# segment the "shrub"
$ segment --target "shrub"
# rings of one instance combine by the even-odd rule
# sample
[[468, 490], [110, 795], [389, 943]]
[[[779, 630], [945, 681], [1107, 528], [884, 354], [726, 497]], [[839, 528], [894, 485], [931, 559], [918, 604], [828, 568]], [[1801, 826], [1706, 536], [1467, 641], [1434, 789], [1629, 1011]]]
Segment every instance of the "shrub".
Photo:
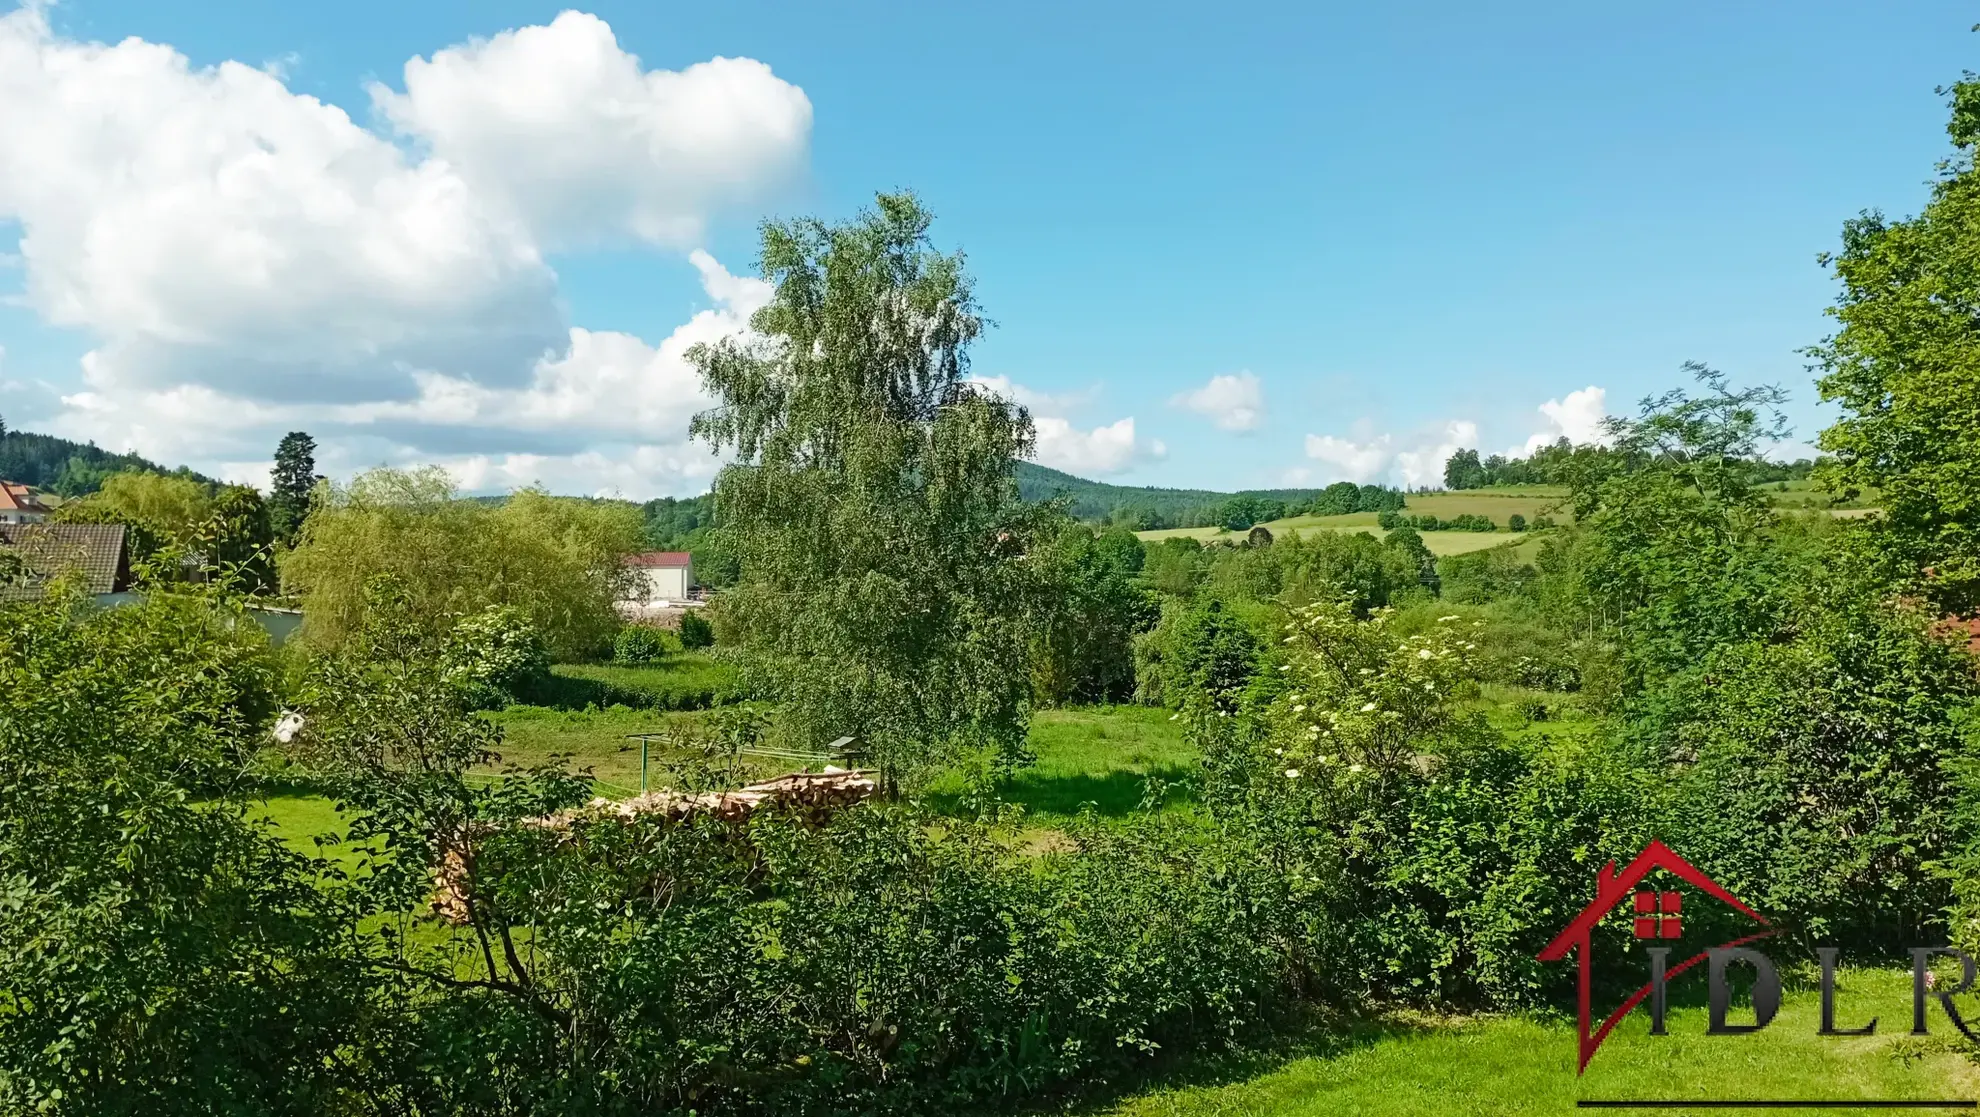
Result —
[[[1480, 624], [1447, 614], [1416, 634], [1405, 634], [1386, 610], [1359, 622], [1345, 603], [1324, 603], [1293, 611], [1284, 652], [1283, 691], [1252, 716], [1194, 718], [1191, 728], [1209, 757], [1207, 799], [1222, 816], [1243, 819], [1296, 890], [1303, 885], [1320, 921], [1339, 929], [1327, 961], [1359, 987], [1410, 998], [1509, 1006], [1533, 1003], [1561, 987], [1566, 973], [1535, 963], [1533, 956], [1584, 901], [1590, 877], [1604, 859], [1632, 855], [1649, 828], [1640, 790], [1645, 774], [1617, 756], [1534, 753], [1499, 738], [1462, 702], [1472, 691]], [[1306, 944], [1319, 944], [1319, 930], [1308, 926]]]
[[1447, 601], [1458, 604], [1482, 604], [1523, 596], [1537, 577], [1534, 567], [1521, 561], [1509, 548], [1493, 547], [1488, 549], [1443, 557], [1437, 563], [1442, 595]]
[[1527, 530], [1527, 520], [1521, 513], [1512, 513], [1508, 518], [1507, 525], [1510, 532], [1521, 533]]
[[460, 688], [470, 709], [499, 709], [537, 692], [549, 675], [549, 656], [539, 633], [519, 608], [495, 605], [457, 623], [443, 651], [446, 677]]
[[698, 650], [712, 646], [715, 642], [715, 634], [712, 626], [699, 610], [689, 609], [684, 612], [681, 618], [679, 633], [680, 642], [683, 648], [689, 650]]
[[1923, 618], [1872, 607], [1857, 612], [1804, 611], [1802, 635], [1788, 644], [1753, 642], [1725, 646], [1643, 699], [1635, 732], [1642, 744], [1679, 767], [1673, 830], [1686, 835], [1692, 860], [1730, 890], [1763, 910], [1793, 914], [1793, 933], [1807, 941], [1890, 949], [1934, 940], [1952, 898], [1942, 861], [1955, 853], [1952, 780], [1966, 751], [1958, 720], [1976, 699], [1972, 665], [1962, 654], [1925, 636]]
[[319, 867], [253, 822], [240, 763], [260, 741], [272, 709], [266, 640], [246, 612], [214, 596], [153, 591], [138, 603], [103, 611], [79, 595], [0, 605], [0, 880], [7, 881], [0, 916], [0, 984], [8, 1002], [0, 1023], [0, 1112], [21, 1113], [307, 1112], [327, 1098], [389, 1091], [364, 1057], [346, 1061], [358, 1034], [390, 1032], [394, 1022], [365, 1003], [378, 983], [353, 957], [360, 937], [339, 924], [339, 907], [315, 885]]
[[614, 643], [614, 661], [621, 664], [634, 665], [650, 663], [679, 648], [679, 641], [655, 626], [634, 624], [623, 627]]

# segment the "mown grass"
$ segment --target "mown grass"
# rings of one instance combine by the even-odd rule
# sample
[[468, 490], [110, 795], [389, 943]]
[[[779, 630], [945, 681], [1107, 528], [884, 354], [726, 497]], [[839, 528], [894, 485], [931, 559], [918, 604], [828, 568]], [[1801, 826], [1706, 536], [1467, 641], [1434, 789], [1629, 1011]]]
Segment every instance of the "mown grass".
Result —
[[[676, 734], [688, 728], [700, 717], [699, 713], [616, 707], [569, 711], [519, 705], [504, 711], [482, 715], [502, 728], [503, 739], [499, 749], [503, 764], [527, 767], [562, 759], [571, 769], [590, 769], [602, 795], [621, 797], [638, 791], [640, 776], [640, 742], [630, 738], [636, 734]], [[649, 743], [650, 776], [656, 783], [663, 773], [661, 764], [672, 755], [664, 742]]]
[[[1788, 988], [1779, 1016], [1767, 1029], [1752, 1035], [1706, 1036], [1706, 1010], [1698, 1004], [1672, 1006], [1666, 1037], [1648, 1036], [1647, 1014], [1640, 1010], [1621, 1022], [1581, 1076], [1575, 1075], [1575, 1031], [1571, 1020], [1520, 1016], [1455, 1018], [1400, 1016], [1327, 1038], [1321, 1052], [1296, 1055], [1266, 1070], [1206, 1083], [1157, 1086], [1091, 1113], [1127, 1117], [1242, 1115], [1249, 1117], [1317, 1117], [1341, 1114], [1392, 1117], [1438, 1114], [1565, 1114], [1581, 1100], [1832, 1100], [1836, 1101], [1970, 1099], [1980, 1092], [1980, 1078], [1964, 1043], [1934, 1003], [1931, 1009], [1932, 1036], [1917, 1040], [1905, 1034], [1910, 1018], [1910, 974], [1898, 969], [1843, 970], [1838, 979], [1839, 1023], [1847, 1028], [1877, 1017], [1879, 1033], [1865, 1037], [1819, 1037], [1820, 1001], [1815, 988]], [[1696, 989], [1680, 990], [1681, 983], [1702, 984], [1705, 975], [1695, 972], [1673, 982], [1673, 997], [1697, 1000]], [[1836, 1114], [1862, 1111], [1847, 1106], [1797, 1111]]]
[[[999, 798], [1023, 808], [1027, 826], [1058, 827], [1075, 817], [1089, 804], [1101, 816], [1120, 817], [1140, 808], [1152, 779], [1167, 786], [1161, 800], [1167, 806], [1180, 806], [1193, 801], [1199, 754], [1184, 742], [1179, 724], [1167, 709], [1135, 706], [1101, 706], [1038, 711], [1033, 717], [1028, 738], [1038, 761], [1015, 774], [996, 789]], [[955, 770], [933, 781], [927, 792], [938, 809], [952, 808], [963, 790], [965, 773]]]
[[733, 665], [698, 652], [675, 653], [653, 663], [636, 665], [600, 664], [559, 664], [552, 668], [553, 677], [542, 704], [568, 709], [605, 708], [613, 705], [656, 710], [700, 710], [735, 698], [740, 674]]
[[[1572, 517], [1566, 506], [1566, 489], [1558, 486], [1514, 486], [1494, 489], [1412, 494], [1406, 498], [1405, 512], [1412, 515], [1434, 515], [1443, 520], [1466, 514], [1486, 516], [1501, 528], [1497, 532], [1434, 531], [1421, 534], [1434, 555], [1454, 554], [1487, 548], [1507, 541], [1506, 525], [1511, 514], [1520, 514], [1530, 522], [1542, 514], [1564, 522]], [[1304, 530], [1362, 530], [1381, 535], [1376, 513], [1362, 512], [1335, 516], [1297, 516], [1271, 521], [1263, 525], [1276, 536]], [[1137, 533], [1145, 542], [1185, 536], [1205, 541], [1222, 537], [1242, 540], [1244, 533], [1229, 533], [1216, 526], [1149, 531]]]

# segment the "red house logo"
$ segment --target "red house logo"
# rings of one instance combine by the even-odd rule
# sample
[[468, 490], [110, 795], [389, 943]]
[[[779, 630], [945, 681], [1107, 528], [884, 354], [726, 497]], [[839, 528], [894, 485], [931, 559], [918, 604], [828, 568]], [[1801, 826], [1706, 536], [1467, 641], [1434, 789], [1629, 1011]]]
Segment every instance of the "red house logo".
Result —
[[[1653, 841], [1619, 873], [1613, 860], [1597, 872], [1597, 897], [1537, 955], [1538, 961], [1563, 961], [1571, 951], [1578, 954], [1578, 1075], [1615, 1026], [1661, 983], [1654, 979], [1632, 994], [1591, 1033], [1592, 934], [1595, 927], [1618, 908], [1627, 907], [1633, 918], [1633, 934], [1636, 939], [1658, 941], [1679, 939], [1683, 928], [1682, 896], [1679, 892], [1639, 887], [1651, 872], [1662, 869], [1768, 928], [1710, 949], [1730, 949], [1775, 934], [1768, 921], [1658, 840]], [[1704, 950], [1665, 970], [1662, 977], [1668, 979], [1707, 959], [1711, 950]]]

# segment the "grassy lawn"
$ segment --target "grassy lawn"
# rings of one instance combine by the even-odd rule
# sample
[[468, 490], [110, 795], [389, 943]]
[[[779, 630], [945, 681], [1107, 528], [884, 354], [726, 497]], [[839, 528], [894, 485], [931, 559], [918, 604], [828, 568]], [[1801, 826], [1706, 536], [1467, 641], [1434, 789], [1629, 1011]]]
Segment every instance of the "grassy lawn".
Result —
[[[1068, 821], [1090, 802], [1102, 816], [1123, 816], [1138, 808], [1144, 797], [1149, 777], [1173, 783], [1194, 779], [1199, 755], [1183, 742], [1180, 726], [1166, 709], [1135, 706], [1107, 706], [1038, 711], [1032, 719], [1029, 738], [1038, 762], [1015, 775], [998, 793], [1007, 801], [1024, 806], [1026, 823], [1048, 827]], [[953, 801], [962, 786], [959, 773], [935, 780], [929, 795], [939, 807]], [[1189, 790], [1176, 786], [1164, 799], [1169, 804], [1182, 804], [1190, 798]]]
[[[1290, 1058], [1260, 1073], [1207, 1083], [1157, 1087], [1098, 1112], [1124, 1117], [1243, 1115], [1250, 1117], [1319, 1117], [1323, 1115], [1562, 1114], [1574, 1111], [1577, 1100], [1904, 1100], [1974, 1098], [1980, 1090], [1975, 1064], [1948, 1040], [1958, 1036], [1935, 1004], [1931, 1007], [1932, 1036], [1916, 1040], [1905, 1034], [1910, 1018], [1910, 975], [1904, 970], [1864, 969], [1838, 975], [1838, 1023], [1846, 1028], [1877, 1017], [1879, 1033], [1868, 1037], [1819, 1037], [1819, 992], [1788, 985], [1779, 1016], [1768, 1028], [1754, 1035], [1707, 1036], [1704, 1008], [1672, 1006], [1665, 1037], [1649, 1037], [1647, 1014], [1635, 1013], [1618, 1026], [1579, 1079], [1574, 1072], [1575, 1037], [1572, 1021], [1506, 1017], [1459, 1019], [1400, 1018], [1327, 1041], [1323, 1049]], [[1704, 981], [1702, 972], [1673, 982], [1674, 1000], [1687, 980]], [[1842, 1114], [1857, 1108], [1820, 1108], [1797, 1112]]]
[[306, 794], [274, 795], [250, 805], [250, 817], [265, 819], [273, 823], [277, 835], [296, 851], [312, 857], [322, 852], [333, 862], [348, 870], [355, 866], [361, 852], [358, 847], [339, 844], [326, 844], [320, 850], [316, 839], [323, 838], [340, 844], [347, 830], [347, 821], [335, 808], [334, 802], [326, 796]]
[[[697, 718], [699, 714], [616, 707], [599, 710], [563, 711], [534, 707], [516, 707], [486, 716], [504, 730], [500, 750], [504, 763], [522, 766], [538, 765], [560, 754], [572, 768], [590, 768], [602, 794], [621, 797], [638, 791], [640, 774], [640, 743], [627, 737], [638, 733], [665, 733], [680, 730]], [[651, 757], [657, 761], [666, 751], [658, 741], [651, 745]], [[650, 774], [656, 778], [661, 774], [656, 766]]]
[[683, 652], [641, 665], [597, 664], [558, 664], [552, 668], [557, 707], [579, 709], [591, 706], [606, 708], [615, 705], [666, 710], [705, 709], [736, 688], [739, 673], [732, 665], [698, 652]]

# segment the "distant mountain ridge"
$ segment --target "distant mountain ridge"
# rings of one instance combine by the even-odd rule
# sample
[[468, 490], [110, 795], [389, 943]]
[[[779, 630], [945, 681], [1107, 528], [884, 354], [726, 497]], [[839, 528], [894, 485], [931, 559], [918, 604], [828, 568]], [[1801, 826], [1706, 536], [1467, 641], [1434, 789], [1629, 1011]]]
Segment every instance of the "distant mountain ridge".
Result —
[[1063, 495], [1072, 497], [1071, 514], [1079, 520], [1096, 521], [1125, 518], [1127, 511], [1147, 513], [1143, 518], [1172, 524], [1213, 522], [1222, 506], [1234, 497], [1245, 496], [1292, 505], [1312, 501], [1322, 490], [1308, 488], [1252, 489], [1229, 492], [1206, 490], [1114, 485], [1083, 478], [1029, 462], [1015, 462], [1015, 474], [1022, 499], [1035, 502]]
[[86, 443], [50, 435], [13, 430], [0, 423], [0, 478], [69, 497], [85, 495], [99, 489], [105, 476], [124, 471], [139, 471], [186, 477], [210, 485], [218, 482], [183, 466], [173, 470], [135, 454], [117, 454]]

